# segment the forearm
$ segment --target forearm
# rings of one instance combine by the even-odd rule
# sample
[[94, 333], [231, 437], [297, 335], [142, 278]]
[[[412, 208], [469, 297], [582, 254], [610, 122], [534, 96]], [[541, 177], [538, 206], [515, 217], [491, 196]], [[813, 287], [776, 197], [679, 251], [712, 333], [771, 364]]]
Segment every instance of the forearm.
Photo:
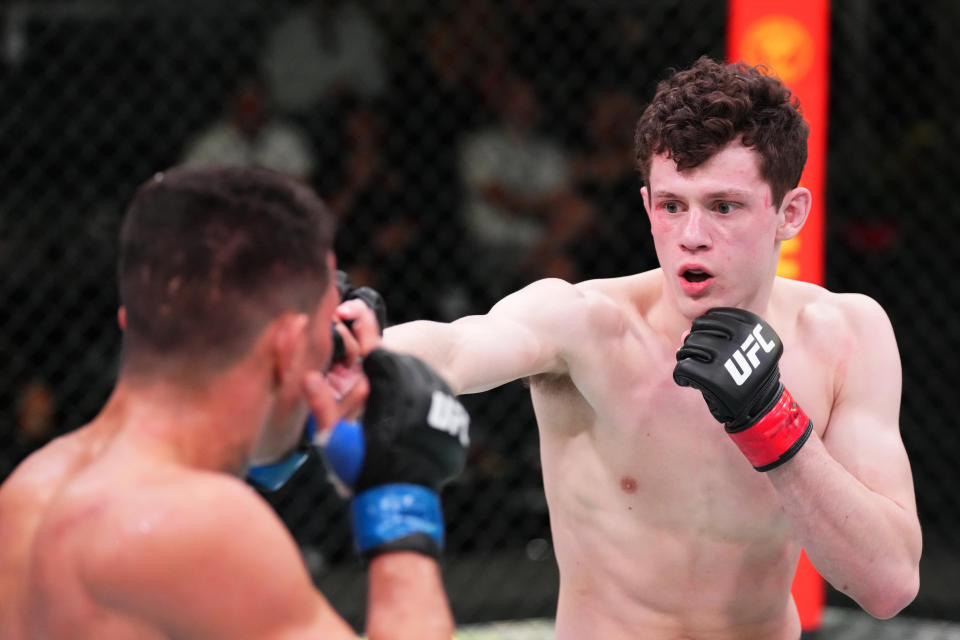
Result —
[[767, 476], [779, 494], [798, 540], [819, 572], [837, 589], [854, 599], [870, 614], [883, 619], [894, 615], [915, 597], [919, 582], [918, 569], [921, 547], [919, 524], [911, 512], [887, 497], [869, 489], [833, 459], [817, 435], [813, 434], [796, 455], [787, 463], [767, 472]]
[[450, 323], [415, 321], [389, 328], [384, 334], [384, 346], [388, 349], [417, 356], [432, 366], [457, 395], [483, 392], [520, 378], [542, 371], [545, 367], [539, 341], [524, 337], [528, 332], [517, 325], [504, 326], [486, 316], [465, 316]]
[[390, 327], [385, 330], [383, 336], [383, 344], [386, 348], [394, 351], [413, 355], [425, 361], [437, 371], [457, 394], [464, 392], [451, 366], [457, 342], [457, 331], [449, 324], [424, 320], [418, 320]]
[[450, 640], [454, 632], [454, 622], [446, 597], [437, 561], [416, 552], [393, 552], [376, 556], [371, 561], [369, 569], [369, 600], [367, 616], [367, 635], [370, 640], [386, 639], [393, 640], [402, 640], [406, 639], [425, 640], [437, 639]]

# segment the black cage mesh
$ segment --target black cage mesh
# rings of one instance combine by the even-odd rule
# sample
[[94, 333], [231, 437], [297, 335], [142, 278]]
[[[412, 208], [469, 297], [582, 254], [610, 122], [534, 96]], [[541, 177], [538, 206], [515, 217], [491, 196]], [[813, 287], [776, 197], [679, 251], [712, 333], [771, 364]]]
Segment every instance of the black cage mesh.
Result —
[[[632, 125], [659, 78], [703, 55], [724, 56], [726, 6], [712, 0], [564, 1], [523, 0], [282, 2], [27, 0], [0, 5], [0, 270], [3, 274], [0, 343], [0, 479], [31, 449], [93, 417], [114, 381], [118, 342], [114, 264], [118, 222], [135, 186], [156, 171], [180, 162], [260, 163], [312, 180], [342, 221], [337, 254], [356, 282], [374, 285], [386, 294], [392, 322], [422, 317], [446, 320], [485, 309], [504, 293], [541, 276], [556, 275], [574, 280], [640, 271], [656, 264], [632, 166]], [[833, 9], [827, 231], [827, 280], [832, 290], [866, 292], [887, 308], [897, 332], [904, 364], [903, 434], [912, 460], [926, 545], [921, 596], [911, 609], [925, 615], [956, 616], [960, 612], [957, 474], [960, 434], [950, 417], [949, 385], [959, 379], [958, 289], [952, 269], [960, 227], [951, 157], [960, 133], [952, 112], [958, 104], [960, 4], [950, 2], [836, 1]], [[517, 383], [466, 400], [474, 416], [474, 444], [468, 471], [445, 494], [449, 547], [445, 563], [453, 605], [460, 621], [552, 615], [557, 576], [539, 472], [537, 435], [526, 389]], [[269, 497], [299, 541], [321, 587], [354, 622], [360, 617], [359, 572], [341, 503], [326, 484], [316, 460], [284, 490]], [[505, 225], [484, 208], [491, 202], [532, 212], [535, 218]], [[521, 132], [524, 143], [510, 147], [503, 131]], [[496, 177], [514, 189], [491, 187]]]

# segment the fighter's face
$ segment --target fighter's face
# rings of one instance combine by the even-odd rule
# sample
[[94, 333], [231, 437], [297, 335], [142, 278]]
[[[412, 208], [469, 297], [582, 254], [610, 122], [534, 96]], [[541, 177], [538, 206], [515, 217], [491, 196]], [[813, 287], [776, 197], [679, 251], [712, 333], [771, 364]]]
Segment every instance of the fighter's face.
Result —
[[758, 153], [737, 141], [730, 144], [700, 166], [680, 172], [674, 161], [662, 154], [651, 159], [650, 184], [642, 190], [657, 254], [663, 271], [667, 292], [682, 314], [691, 319], [716, 306], [753, 307], [768, 295], [774, 279], [779, 251], [778, 228], [782, 218], [772, 198], [770, 186], [760, 177]]

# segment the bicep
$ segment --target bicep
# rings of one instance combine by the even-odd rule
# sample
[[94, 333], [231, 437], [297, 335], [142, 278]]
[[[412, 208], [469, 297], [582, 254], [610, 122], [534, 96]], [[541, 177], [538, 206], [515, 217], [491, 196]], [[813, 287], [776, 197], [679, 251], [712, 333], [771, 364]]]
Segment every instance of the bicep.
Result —
[[573, 285], [557, 280], [542, 280], [500, 300], [486, 315], [464, 317], [448, 324], [419, 321], [389, 328], [384, 335], [384, 343], [388, 348], [416, 355], [431, 364], [458, 394], [482, 392], [517, 379], [541, 373], [558, 373], [564, 371], [563, 345], [569, 343], [582, 315], [579, 311], [583, 296], [574, 291]]
[[911, 469], [901, 436], [899, 420], [901, 389], [901, 366], [894, 334], [886, 315], [871, 301], [854, 310], [852, 321], [853, 342], [847, 351], [835, 403], [824, 436], [824, 444], [833, 457], [868, 488], [890, 498], [904, 508], [916, 510]]

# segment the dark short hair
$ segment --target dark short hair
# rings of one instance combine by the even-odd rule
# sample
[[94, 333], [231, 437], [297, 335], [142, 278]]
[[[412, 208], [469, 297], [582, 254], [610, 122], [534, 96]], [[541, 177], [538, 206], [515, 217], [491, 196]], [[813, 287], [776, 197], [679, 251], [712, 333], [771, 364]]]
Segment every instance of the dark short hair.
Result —
[[244, 353], [269, 322], [286, 311], [311, 312], [320, 301], [330, 280], [326, 258], [332, 246], [334, 221], [322, 201], [307, 185], [284, 175], [264, 169], [233, 167], [177, 167], [154, 176], [139, 187], [127, 211], [121, 231], [118, 272], [121, 304], [126, 308], [127, 324], [124, 334], [124, 368], [137, 368], [137, 362], [149, 362], [148, 367], [182, 357], [201, 370], [226, 365]]
[[771, 188], [774, 203], [779, 205], [787, 191], [798, 185], [807, 156], [808, 127], [801, 114], [798, 101], [780, 80], [768, 74], [763, 67], [753, 67], [743, 63], [723, 64], [702, 56], [691, 68], [677, 72], [659, 83], [654, 98], [638, 120], [635, 136], [636, 164], [645, 184], [649, 184], [652, 156], [664, 153], [675, 162], [681, 171], [699, 166], [731, 142], [740, 138], [745, 146], [755, 149], [760, 155], [760, 172]]

